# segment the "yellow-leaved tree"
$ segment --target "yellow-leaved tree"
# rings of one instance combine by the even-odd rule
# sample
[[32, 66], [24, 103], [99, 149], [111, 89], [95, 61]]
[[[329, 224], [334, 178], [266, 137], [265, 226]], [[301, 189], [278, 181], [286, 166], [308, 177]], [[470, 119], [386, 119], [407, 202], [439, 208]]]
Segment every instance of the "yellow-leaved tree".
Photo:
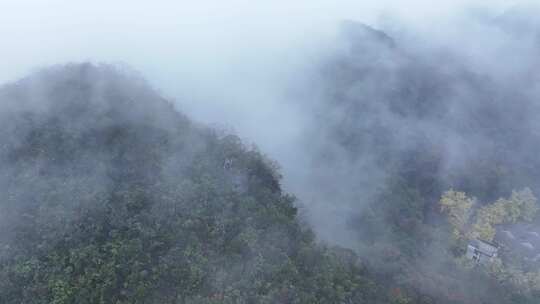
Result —
[[498, 225], [506, 223], [515, 223], [520, 220], [528, 221], [532, 220], [538, 211], [537, 199], [529, 188], [525, 188], [518, 191], [513, 191], [509, 199], [501, 198], [493, 203], [480, 208], [477, 212], [475, 224], [472, 226], [471, 237], [491, 241], [494, 239], [496, 232], [495, 225]]
[[[492, 241], [496, 233], [496, 225], [507, 223], [514, 223], [520, 220], [531, 221], [535, 216], [539, 209], [536, 198], [528, 187], [518, 191], [514, 190], [509, 198], [501, 198], [494, 202], [474, 210], [476, 203], [476, 199], [468, 197], [465, 193], [452, 190], [446, 191], [442, 196], [440, 202], [441, 211], [447, 215], [449, 223], [452, 225], [455, 239], [481, 239], [487, 241]], [[474, 220], [474, 224], [470, 222]]]
[[453, 226], [453, 234], [456, 239], [461, 239], [467, 235], [467, 228], [471, 215], [472, 208], [476, 203], [476, 199], [467, 197], [466, 193], [452, 190], [448, 190], [442, 196], [440, 202], [441, 211], [447, 214], [449, 223]]

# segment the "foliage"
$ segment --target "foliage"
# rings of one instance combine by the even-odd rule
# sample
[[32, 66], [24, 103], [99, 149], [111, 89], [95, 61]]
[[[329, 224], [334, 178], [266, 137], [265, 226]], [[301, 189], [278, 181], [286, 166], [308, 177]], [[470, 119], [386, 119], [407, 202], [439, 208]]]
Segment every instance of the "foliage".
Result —
[[219, 136], [213, 131], [194, 124], [178, 113], [143, 82], [107, 66], [71, 65], [46, 70], [3, 89], [0, 94], [2, 103], [14, 105], [1, 114], [1, 129], [12, 131], [0, 133], [2, 172], [0, 183], [4, 195], [0, 203], [0, 300], [4, 304], [140, 303], [386, 303], [386, 292], [374, 284], [351, 251], [316, 244], [312, 232], [299, 224], [293, 196], [282, 193], [277, 173], [268, 160], [255, 150], [246, 148], [235, 136]]
[[508, 199], [499, 199], [495, 202], [478, 209], [476, 222], [473, 226], [471, 234], [472, 237], [492, 241], [496, 233], [495, 225], [499, 225], [505, 223], [514, 223], [519, 220], [532, 220], [538, 211], [537, 200], [529, 188], [518, 191], [512, 191], [512, 196]]
[[[513, 191], [511, 197], [508, 199], [501, 198], [491, 204], [485, 205], [475, 210], [470, 209], [476, 205], [475, 198], [470, 198], [463, 192], [458, 192], [451, 190], [444, 193], [440, 200], [441, 211], [447, 215], [448, 221], [453, 228], [455, 239], [480, 239], [488, 241], [492, 241], [496, 232], [495, 225], [499, 225], [505, 223], [515, 223], [518, 219], [531, 220], [537, 212], [536, 199], [529, 188], [518, 191]], [[475, 222], [471, 224], [471, 217], [474, 211], [474, 216]]]
[[449, 223], [452, 225], [454, 237], [459, 238], [465, 234], [470, 219], [471, 213], [471, 209], [476, 203], [474, 198], [468, 198], [464, 192], [458, 192], [453, 190], [449, 190], [442, 195], [440, 202], [441, 212], [447, 213]]
[[[539, 209], [537, 205], [537, 199], [529, 188], [524, 188], [523, 190], [513, 191], [509, 199], [501, 198], [490, 204], [485, 205], [475, 210], [470, 210], [475, 204], [473, 199], [467, 197], [465, 193], [451, 190], [444, 193], [440, 201], [441, 211], [447, 214], [448, 222], [452, 225], [455, 239], [468, 241], [474, 239], [479, 239], [492, 242], [496, 233], [496, 226], [505, 223], [515, 223], [518, 221], [529, 221], [533, 219]], [[493, 262], [487, 266], [486, 272], [495, 278], [501, 284], [511, 286], [519, 293], [526, 295], [530, 295], [536, 293], [540, 293], [540, 272], [531, 271], [521, 268], [517, 265], [510, 263], [505, 264], [501, 259], [495, 258]], [[475, 221], [472, 223], [471, 214], [474, 212]], [[468, 261], [461, 261], [461, 264], [467, 265]]]
[[[532, 127], [536, 111], [535, 94], [526, 94], [496, 77], [471, 68], [450, 52], [417, 52], [381, 32], [353, 22], [346, 22], [342, 51], [325, 62], [321, 75], [322, 100], [311, 107], [317, 123], [305, 138], [306, 147], [316, 146], [313, 158], [314, 175], [315, 185], [330, 185], [321, 190], [336, 204], [342, 204], [351, 217], [342, 220], [349, 222], [350, 246], [359, 252], [381, 285], [406, 291], [416, 303], [432, 301], [438, 303], [538, 303], [538, 295], [524, 295], [510, 284], [503, 285], [491, 275], [472, 267], [464, 267], [460, 260], [473, 233], [488, 239], [492, 236], [503, 208], [504, 223], [532, 219], [535, 208], [523, 190], [512, 203], [483, 208], [482, 202], [492, 202], [503, 196], [512, 201], [511, 191], [528, 184], [533, 190], [540, 187], [540, 159], [536, 156], [540, 134]], [[445, 199], [441, 207], [441, 193]], [[455, 189], [444, 194], [447, 189]]]

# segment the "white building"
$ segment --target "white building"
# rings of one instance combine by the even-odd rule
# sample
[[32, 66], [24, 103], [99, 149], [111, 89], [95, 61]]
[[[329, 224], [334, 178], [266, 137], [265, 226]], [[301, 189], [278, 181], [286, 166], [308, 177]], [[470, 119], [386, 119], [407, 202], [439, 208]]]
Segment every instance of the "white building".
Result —
[[492, 262], [495, 257], [497, 257], [499, 246], [495, 244], [486, 241], [478, 240], [472, 240], [469, 244], [467, 248], [466, 257], [480, 264], [487, 264]]

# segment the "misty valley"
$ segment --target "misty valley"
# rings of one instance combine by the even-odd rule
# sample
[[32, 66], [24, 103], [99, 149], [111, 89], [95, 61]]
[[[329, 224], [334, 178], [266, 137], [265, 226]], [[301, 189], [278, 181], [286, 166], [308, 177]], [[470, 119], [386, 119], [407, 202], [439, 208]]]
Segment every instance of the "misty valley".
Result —
[[[121, 64], [71, 61], [34, 69], [24, 77], [0, 84], [0, 304], [260, 304], [483, 304], [540, 304], [540, 59], [540, 24], [530, 10], [517, 6], [489, 18], [481, 13], [457, 47], [405, 30], [372, 26], [356, 21], [340, 21], [332, 47], [318, 55], [287, 84], [288, 100], [272, 106], [283, 120], [267, 125], [261, 120], [251, 132], [229, 130], [194, 118], [181, 105], [200, 102], [199, 98], [174, 100], [142, 73]], [[263, 112], [271, 107], [256, 100], [264, 94], [242, 82], [241, 91]], [[228, 114], [215, 108], [210, 111], [224, 122]], [[295, 137], [287, 137], [285, 124], [295, 130]], [[263, 134], [284, 134], [282, 140]], [[250, 139], [243, 135], [261, 133]]]

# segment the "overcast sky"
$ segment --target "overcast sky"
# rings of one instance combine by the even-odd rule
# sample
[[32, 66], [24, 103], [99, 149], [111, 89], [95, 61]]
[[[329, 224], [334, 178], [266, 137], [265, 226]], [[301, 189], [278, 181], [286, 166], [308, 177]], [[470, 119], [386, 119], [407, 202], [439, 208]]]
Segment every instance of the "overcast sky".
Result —
[[305, 0], [287, 1], [239, 0], [157, 1], [121, 0], [114, 1], [100, 0], [89, 1], [57, 0], [1, 0], [0, 7], [2, 59], [0, 57], [0, 82], [11, 80], [22, 75], [34, 67], [69, 61], [93, 60], [104, 61], [122, 61], [153, 75], [171, 76], [172, 71], [182, 70], [207, 76], [208, 69], [222, 69], [230, 63], [246, 56], [258, 56], [260, 52], [290, 52], [301, 44], [312, 43], [326, 34], [331, 34], [337, 21], [341, 19], [354, 19], [373, 24], [385, 19], [399, 19], [406, 23], [432, 29], [450, 16], [479, 7], [501, 10], [516, 1], [508, 0], [460, 0], [444, 1], [416, 0], [407, 1], [401, 0], [354, 1], [350, 0]]

